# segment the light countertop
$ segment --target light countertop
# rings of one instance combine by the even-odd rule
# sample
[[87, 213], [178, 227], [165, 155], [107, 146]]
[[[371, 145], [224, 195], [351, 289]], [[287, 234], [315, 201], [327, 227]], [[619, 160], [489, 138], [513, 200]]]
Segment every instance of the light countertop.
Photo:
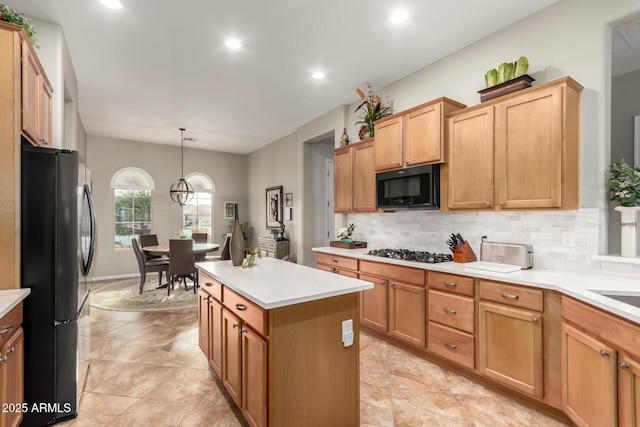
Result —
[[640, 295], [640, 280], [592, 274], [544, 270], [540, 270], [535, 268], [508, 273], [502, 273], [465, 268], [465, 263], [448, 262], [433, 264], [399, 260], [367, 255], [368, 249], [346, 249], [330, 247], [313, 248], [313, 251], [343, 256], [382, 263], [386, 263], [467, 276], [553, 290], [560, 292], [634, 322], [640, 324], [640, 308], [607, 297], [594, 292], [594, 290], [605, 291], [622, 295]]
[[373, 283], [355, 279], [268, 257], [263, 257], [252, 268], [244, 268], [232, 265], [231, 261], [206, 261], [196, 263], [197, 268], [261, 307], [265, 309], [270, 309], [337, 296], [373, 288]]
[[4, 317], [7, 314], [30, 294], [30, 289], [11, 289], [9, 290], [0, 290], [0, 318]]

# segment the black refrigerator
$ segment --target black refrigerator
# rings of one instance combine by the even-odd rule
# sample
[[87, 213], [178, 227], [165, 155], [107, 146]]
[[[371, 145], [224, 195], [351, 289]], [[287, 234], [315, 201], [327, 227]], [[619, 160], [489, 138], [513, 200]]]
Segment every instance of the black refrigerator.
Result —
[[89, 292], [86, 277], [90, 267], [93, 250], [94, 223], [90, 194], [79, 175], [79, 154], [75, 151], [35, 147], [23, 141], [21, 164], [21, 287], [31, 289], [31, 295], [24, 301], [25, 365], [25, 378], [24, 397], [28, 410], [24, 412], [23, 427], [41, 426], [76, 417], [79, 392], [83, 386], [77, 382], [80, 376], [79, 367], [78, 343], [88, 322]]

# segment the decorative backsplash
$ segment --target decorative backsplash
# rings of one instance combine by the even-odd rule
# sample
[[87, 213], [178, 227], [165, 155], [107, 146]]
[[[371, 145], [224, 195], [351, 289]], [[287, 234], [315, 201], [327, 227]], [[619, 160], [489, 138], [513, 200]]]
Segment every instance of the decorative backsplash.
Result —
[[[438, 211], [420, 210], [411, 210], [392, 212], [381, 214], [350, 214], [345, 222], [356, 224], [355, 240], [366, 240], [369, 248], [373, 249], [386, 248], [401, 248], [451, 253], [445, 242], [451, 233], [458, 232], [467, 240], [479, 258], [481, 237], [486, 234], [488, 242], [521, 243], [533, 245], [534, 255], [534, 268], [552, 270], [570, 271], [637, 278], [640, 273], [640, 265], [634, 265], [595, 261], [591, 258], [598, 253], [599, 227], [599, 212], [596, 207], [574, 211], [554, 211], [443, 213]], [[563, 237], [568, 240], [574, 239], [574, 245], [563, 245]]]

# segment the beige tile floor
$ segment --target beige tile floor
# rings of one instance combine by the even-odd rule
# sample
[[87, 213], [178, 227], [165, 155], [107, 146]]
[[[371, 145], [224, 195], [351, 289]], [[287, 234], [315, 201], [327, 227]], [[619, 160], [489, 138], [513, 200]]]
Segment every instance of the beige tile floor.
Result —
[[[246, 426], [241, 416], [199, 349], [196, 309], [185, 309], [168, 312], [122, 312], [91, 309], [91, 364], [77, 418], [57, 425], [64, 426]], [[389, 427], [394, 426], [493, 426], [565, 426], [560, 423], [455, 374], [363, 333], [361, 339], [361, 426]]]

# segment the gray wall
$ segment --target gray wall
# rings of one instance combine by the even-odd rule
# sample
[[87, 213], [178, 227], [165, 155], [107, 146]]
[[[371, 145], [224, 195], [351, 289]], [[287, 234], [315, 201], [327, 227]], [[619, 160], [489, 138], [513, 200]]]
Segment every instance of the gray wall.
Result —
[[[177, 238], [182, 227], [180, 207], [172, 202], [169, 196], [170, 185], [180, 177], [180, 147], [104, 138], [90, 136], [88, 140], [88, 162], [91, 172], [93, 186], [92, 191], [95, 206], [97, 223], [96, 252], [91, 272], [92, 277], [109, 277], [137, 273], [138, 269], [132, 249], [114, 249], [114, 226], [113, 191], [110, 186], [111, 179], [115, 172], [125, 167], [138, 167], [148, 172], [154, 178], [155, 188], [152, 194], [152, 232], [158, 234], [159, 241], [165, 243], [171, 238]], [[213, 196], [214, 235], [212, 240], [221, 244], [223, 235], [228, 232], [228, 221], [223, 219], [223, 202], [228, 201], [238, 201], [242, 221], [246, 220], [242, 213], [247, 211], [246, 191], [248, 180], [246, 175], [247, 165], [246, 156], [240, 155], [185, 148], [184, 153], [184, 174], [199, 172], [206, 174], [214, 181], [216, 190]]]

